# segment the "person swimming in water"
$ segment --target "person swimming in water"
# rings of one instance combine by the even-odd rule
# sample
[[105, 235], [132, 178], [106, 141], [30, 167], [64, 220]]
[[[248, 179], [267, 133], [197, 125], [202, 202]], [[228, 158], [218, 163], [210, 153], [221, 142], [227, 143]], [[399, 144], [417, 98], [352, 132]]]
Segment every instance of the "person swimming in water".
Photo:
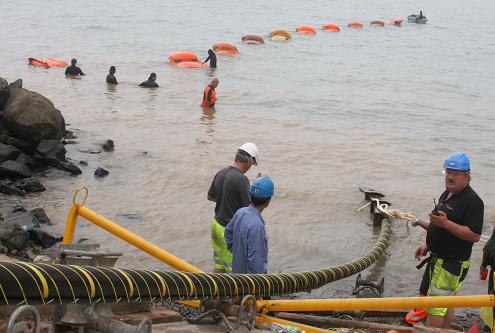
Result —
[[72, 58], [71, 61], [71, 66], [67, 67], [65, 71], [65, 75], [68, 76], [80, 76], [80, 75], [84, 76], [85, 75], [82, 71], [77, 65], [76, 67], [77, 61], [77, 59], [76, 58]]
[[210, 63], [210, 68], [216, 68], [217, 66], [217, 59], [216, 55], [212, 49], [209, 49], [208, 52], [208, 56], [203, 63], [204, 64], [209, 61]]
[[106, 83], [111, 84], [117, 85], [118, 84], [117, 80], [115, 76], [116, 71], [116, 67], [115, 66], [111, 66], [109, 69], [109, 73], [106, 78]]
[[155, 73], [151, 73], [148, 79], [140, 84], [139, 85], [140, 87], [151, 88], [155, 88], [160, 86], [155, 82], [157, 77]]

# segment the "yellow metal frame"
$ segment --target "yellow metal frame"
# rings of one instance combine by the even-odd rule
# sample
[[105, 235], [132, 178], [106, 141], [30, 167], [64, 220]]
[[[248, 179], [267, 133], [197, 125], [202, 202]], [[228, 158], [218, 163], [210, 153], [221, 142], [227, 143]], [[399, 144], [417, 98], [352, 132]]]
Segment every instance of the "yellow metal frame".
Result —
[[[176, 269], [182, 271], [199, 273], [203, 273], [203, 271], [177, 257], [116, 224], [84, 206], [87, 199], [88, 193], [87, 187], [77, 189], [72, 200], [74, 205], [71, 209], [68, 216], [63, 240], [63, 244], [73, 244], [78, 216], [82, 217], [103, 229], [145, 252]], [[82, 203], [76, 202], [77, 196], [82, 191], [86, 192]]]

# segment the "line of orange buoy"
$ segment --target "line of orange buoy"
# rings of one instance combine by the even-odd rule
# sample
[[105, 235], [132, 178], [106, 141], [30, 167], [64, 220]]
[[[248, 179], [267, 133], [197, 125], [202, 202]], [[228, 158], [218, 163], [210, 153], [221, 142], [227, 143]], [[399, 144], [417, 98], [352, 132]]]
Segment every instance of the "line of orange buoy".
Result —
[[[193, 68], [205, 68], [206, 66], [201, 62], [196, 54], [189, 52], [178, 52], [169, 57], [170, 63], [178, 67]], [[215, 43], [212, 48], [215, 53], [221, 55], [225, 55], [235, 57], [241, 54], [235, 45], [228, 43]], [[291, 39], [293, 35], [287, 30], [281, 29], [277, 29], [270, 32], [270, 39], [273, 41], [287, 41]], [[240, 39], [243, 43], [251, 45], [262, 45], [266, 43], [262, 36], [255, 35], [245, 35]], [[369, 22], [370, 26], [381, 27], [388, 25], [401, 26], [404, 19], [394, 19], [386, 23], [382, 21], [376, 20]], [[296, 26], [296, 32], [300, 34], [309, 35], [313, 35], [317, 34], [317, 30], [314, 27], [306, 25]], [[320, 27], [323, 31], [336, 33], [341, 31], [339, 24], [327, 24]], [[347, 24], [347, 28], [354, 30], [360, 30], [364, 28], [363, 22], [352, 22]], [[43, 62], [39, 62], [38, 66], [43, 66]]]

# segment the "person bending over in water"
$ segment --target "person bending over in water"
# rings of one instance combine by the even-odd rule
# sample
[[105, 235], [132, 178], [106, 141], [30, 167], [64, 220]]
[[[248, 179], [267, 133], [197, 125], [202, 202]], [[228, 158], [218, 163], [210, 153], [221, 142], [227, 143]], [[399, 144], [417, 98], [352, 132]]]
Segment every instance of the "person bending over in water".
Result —
[[77, 65], [76, 67], [77, 61], [77, 60], [78, 59], [74, 58], [72, 59], [71, 60], [71, 66], [67, 67], [65, 71], [65, 75], [68, 76], [74, 76], [85, 75], [82, 71]]
[[151, 88], [155, 88], [160, 86], [155, 82], [156, 80], [156, 75], [155, 73], [151, 73], [148, 79], [140, 84], [139, 85], [140, 87]]
[[111, 66], [109, 70], [109, 73], [106, 78], [106, 83], [111, 84], [117, 85], [118, 84], [117, 80], [115, 76], [116, 70], [115, 66]]
[[218, 85], [220, 81], [216, 78], [214, 78], [206, 88], [205, 88], [203, 96], [203, 101], [201, 105], [202, 108], [206, 109], [214, 106], [216, 101], [217, 101], [215, 89]]
[[424, 17], [421, 9], [420, 12], [420, 13], [418, 18], [421, 19], [425, 18]]
[[212, 49], [209, 49], [208, 52], [208, 56], [203, 63], [204, 64], [209, 61], [210, 61], [210, 68], [216, 68], [217, 66], [217, 59], [216, 55]]

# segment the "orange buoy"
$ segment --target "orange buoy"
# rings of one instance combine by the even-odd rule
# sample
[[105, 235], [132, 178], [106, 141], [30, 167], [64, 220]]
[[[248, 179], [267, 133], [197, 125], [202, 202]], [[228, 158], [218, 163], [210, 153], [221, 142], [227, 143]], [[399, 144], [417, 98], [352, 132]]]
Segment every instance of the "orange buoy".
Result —
[[49, 68], [50, 66], [45, 62], [41, 60], [38, 60], [34, 58], [28, 58], [28, 64], [32, 66], [39, 67]]
[[188, 68], [206, 68], [206, 66], [201, 62], [196, 54], [191, 52], [177, 52], [170, 56], [169, 59], [170, 63], [177, 66], [177, 67]]
[[401, 26], [403, 21], [403, 19], [396, 19], [391, 21], [390, 21], [386, 24], [390, 25]]
[[325, 31], [332, 32], [340, 32], [340, 28], [339, 25], [335, 24], [326, 24], [328, 25], [325, 25], [321, 28]]
[[422, 309], [418, 309], [420, 310], [416, 310], [408, 312], [406, 316], [406, 320], [409, 324], [413, 326], [417, 326], [428, 317], [428, 313], [424, 310]]
[[265, 42], [263, 38], [259, 36], [255, 35], [246, 35], [241, 38], [241, 39], [243, 43], [257, 45], [265, 44]]
[[313, 27], [309, 26], [298, 26], [295, 31], [301, 34], [311, 35], [315, 35], [316, 34], [316, 30]]
[[358, 22], [353, 22], [348, 24], [348, 27], [352, 29], [361, 29], [363, 28], [363, 24]]
[[226, 43], [216, 43], [218, 44], [214, 44], [212, 48], [215, 53], [217, 54], [221, 54], [231, 56], [238, 56], [240, 53], [236, 47], [234, 45]]
[[275, 36], [276, 37], [275, 40], [288, 40], [292, 38], [292, 37], [291, 33], [286, 30], [278, 29], [277, 30], [273, 30], [270, 34], [273, 40]]
[[50, 67], [60, 67], [64, 68], [68, 66], [68, 63], [64, 61], [62, 61], [56, 60], [52, 58], [48, 58], [46, 61], [46, 62], [49, 66]]
[[384, 22], [380, 21], [371, 21], [370, 24], [372, 26], [384, 26], [385, 24]]

